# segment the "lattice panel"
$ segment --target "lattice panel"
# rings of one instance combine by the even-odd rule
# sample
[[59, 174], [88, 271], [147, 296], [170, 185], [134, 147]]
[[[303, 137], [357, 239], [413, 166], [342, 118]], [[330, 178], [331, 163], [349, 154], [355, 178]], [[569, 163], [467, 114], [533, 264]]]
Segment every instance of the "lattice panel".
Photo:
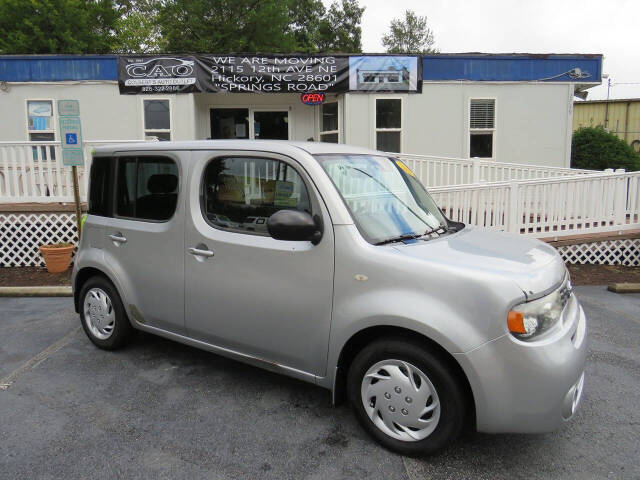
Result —
[[[40, 245], [47, 243], [67, 242], [77, 244], [75, 214], [44, 214], [0, 214], [0, 267], [44, 266], [44, 261], [38, 249]], [[640, 239], [624, 239], [557, 247], [559, 252], [567, 264], [595, 264], [640, 266]]]
[[573, 264], [598, 264], [613, 265], [640, 266], [640, 239], [621, 239], [590, 243], [562, 246], [557, 248], [566, 263]]
[[7, 214], [0, 214], [0, 267], [44, 266], [44, 261], [38, 249], [39, 245], [63, 242], [77, 244], [77, 236], [75, 214], [51, 214], [47, 213], [39, 214]]

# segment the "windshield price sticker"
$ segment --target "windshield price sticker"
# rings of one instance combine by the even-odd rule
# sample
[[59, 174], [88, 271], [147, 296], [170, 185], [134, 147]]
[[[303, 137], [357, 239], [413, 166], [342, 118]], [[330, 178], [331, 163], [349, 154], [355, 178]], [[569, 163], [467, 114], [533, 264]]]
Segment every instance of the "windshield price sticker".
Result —
[[399, 160], [396, 160], [395, 162], [398, 167], [406, 173], [411, 176], [415, 178], [416, 177], [415, 175], [409, 167], [403, 162]]

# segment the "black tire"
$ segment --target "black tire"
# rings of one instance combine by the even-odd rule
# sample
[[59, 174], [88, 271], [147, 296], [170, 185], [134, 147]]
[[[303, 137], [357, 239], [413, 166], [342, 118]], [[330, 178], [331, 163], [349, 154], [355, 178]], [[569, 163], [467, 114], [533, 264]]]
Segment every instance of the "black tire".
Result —
[[[86, 334], [93, 344], [102, 349], [107, 350], [115, 350], [127, 344], [131, 339], [134, 332], [123, 306], [121, 299], [117, 291], [110, 281], [103, 277], [99, 276], [95, 276], [87, 280], [81, 290], [79, 298], [79, 307], [81, 324]], [[99, 338], [94, 334], [89, 326], [85, 317], [84, 306], [85, 298], [90, 291], [95, 288], [102, 290], [109, 298], [115, 318], [114, 326], [109, 337], [104, 339]]]
[[[414, 456], [429, 455], [445, 447], [456, 439], [464, 426], [466, 405], [464, 391], [454, 369], [445, 361], [423, 346], [402, 337], [374, 341], [359, 352], [350, 365], [347, 380], [347, 391], [349, 400], [359, 421], [371, 436], [382, 445], [392, 451], [403, 455]], [[412, 441], [405, 441], [393, 437], [376, 426], [365, 410], [362, 399], [361, 392], [363, 378], [368, 370], [378, 362], [392, 359], [407, 362], [421, 370], [428, 378], [435, 388], [440, 406], [438, 423], [434, 430], [424, 439]], [[399, 401], [398, 409], [401, 405], [402, 397]]]

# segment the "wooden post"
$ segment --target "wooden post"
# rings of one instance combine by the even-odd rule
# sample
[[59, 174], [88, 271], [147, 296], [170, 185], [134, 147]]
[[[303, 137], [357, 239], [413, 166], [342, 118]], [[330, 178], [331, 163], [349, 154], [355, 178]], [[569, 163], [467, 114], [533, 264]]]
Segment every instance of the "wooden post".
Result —
[[73, 185], [75, 205], [76, 215], [76, 221], [78, 236], [78, 242], [80, 241], [81, 235], [81, 210], [78, 180], [77, 166], [73, 165], [72, 168]]

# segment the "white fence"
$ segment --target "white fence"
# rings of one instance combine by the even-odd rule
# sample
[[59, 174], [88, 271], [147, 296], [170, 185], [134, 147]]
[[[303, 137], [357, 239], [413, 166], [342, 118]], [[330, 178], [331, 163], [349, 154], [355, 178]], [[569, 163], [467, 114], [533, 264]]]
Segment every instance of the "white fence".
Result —
[[[47, 202], [66, 202], [73, 201], [73, 193], [71, 169], [62, 165], [61, 147], [59, 142], [0, 142], [0, 203]], [[522, 180], [590, 174], [594, 171], [564, 168], [514, 164], [482, 160], [398, 154], [401, 159], [410, 167], [427, 187], [435, 187], [515, 180]], [[139, 142], [136, 140], [122, 141], [89, 141], [84, 143], [85, 159], [85, 166], [78, 169], [79, 175], [81, 198], [86, 198], [87, 179], [86, 175], [91, 159], [91, 151], [95, 146], [113, 143]]]
[[528, 180], [542, 178], [551, 178], [599, 173], [598, 171], [568, 168], [506, 163], [477, 159], [466, 159], [432, 156], [401, 154], [390, 154], [406, 163], [427, 188], [467, 184], [473, 184], [483, 182], [495, 182], [515, 180]]
[[60, 242], [78, 244], [75, 214], [69, 213], [0, 213], [0, 267], [44, 266], [44, 261], [38, 247], [42, 245]]
[[[399, 154], [400, 158], [409, 166], [429, 189], [435, 200], [450, 218], [467, 223], [539, 237], [557, 237], [586, 233], [616, 231], [640, 228], [640, 173], [600, 172], [563, 168], [500, 163], [488, 161]], [[59, 142], [0, 142], [0, 203], [41, 202], [73, 202], [71, 168], [63, 166]], [[81, 199], [86, 199], [87, 175], [93, 146], [115, 142], [93, 141], [84, 143], [86, 167], [79, 169]]]
[[449, 218], [466, 223], [538, 237], [559, 237], [579, 234], [636, 229], [640, 228], [640, 172], [609, 171], [587, 175], [570, 176], [542, 179], [484, 183], [430, 188], [431, 195]]
[[[60, 142], [0, 142], [0, 203], [55, 202], [74, 202], [71, 168], [63, 166]], [[139, 142], [130, 140], [121, 142], [105, 141], [85, 142], [83, 146], [85, 166], [78, 168], [80, 194], [82, 199], [86, 199], [87, 185], [88, 179], [85, 173], [89, 171], [91, 159], [91, 153], [94, 147], [111, 143], [118, 143]]]

